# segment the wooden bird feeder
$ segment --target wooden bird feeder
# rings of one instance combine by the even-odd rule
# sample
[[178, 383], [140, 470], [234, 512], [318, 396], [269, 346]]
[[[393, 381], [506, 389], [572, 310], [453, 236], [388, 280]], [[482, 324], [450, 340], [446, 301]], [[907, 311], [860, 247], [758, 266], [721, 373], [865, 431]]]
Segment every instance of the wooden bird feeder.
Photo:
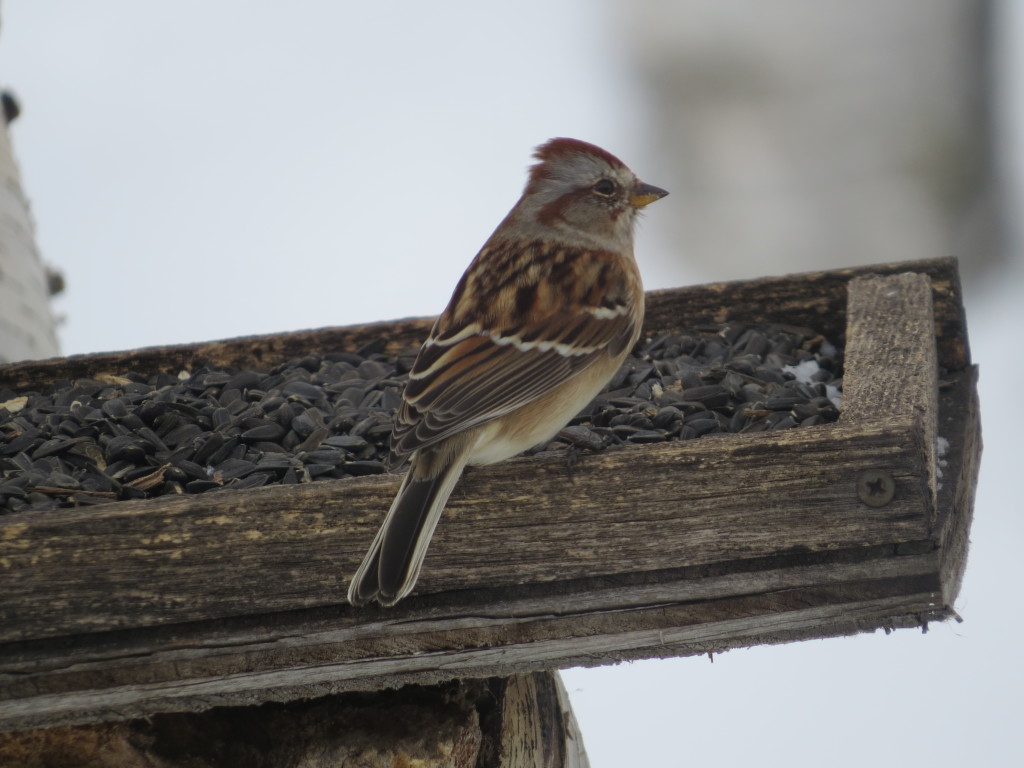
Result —
[[[414, 595], [392, 609], [346, 605], [345, 588], [399, 485], [394, 474], [0, 516], [0, 730], [36, 728], [280, 701], [457, 679], [519, 676], [560, 667], [717, 652], [737, 647], [921, 625], [950, 618], [963, 574], [980, 450], [978, 409], [956, 263], [947, 258], [653, 292], [648, 295], [647, 334], [729, 321], [801, 325], [818, 329], [846, 351], [842, 416], [835, 424], [612, 449], [582, 456], [570, 474], [563, 459], [543, 454], [469, 471], [448, 505]], [[0, 384], [23, 392], [62, 380], [127, 372], [179, 371], [201, 364], [268, 366], [311, 352], [352, 349], [384, 336], [392, 352], [413, 347], [424, 338], [432, 321], [424, 319], [10, 365], [0, 369]]]

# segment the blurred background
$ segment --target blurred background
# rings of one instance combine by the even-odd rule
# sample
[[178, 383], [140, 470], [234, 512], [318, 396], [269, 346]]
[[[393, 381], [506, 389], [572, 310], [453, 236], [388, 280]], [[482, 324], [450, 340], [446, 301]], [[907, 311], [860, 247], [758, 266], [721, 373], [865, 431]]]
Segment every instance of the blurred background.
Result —
[[594, 768], [629, 765], [1017, 765], [1024, 745], [1024, 668], [1018, 646], [1024, 624], [1012, 595], [1022, 576], [1015, 544], [1023, 535], [1016, 480], [1021, 455], [1010, 408], [1024, 374], [1019, 342], [1024, 282], [1019, 208], [1024, 187], [1024, 5], [1010, 0], [917, 0], [822, 3], [815, 0], [639, 0], [400, 3], [180, 1], [173, 4], [8, 0], [0, 8], [0, 88], [6, 89], [0, 150], [0, 362], [437, 314], [463, 269], [521, 192], [532, 147], [555, 135], [599, 143], [672, 196], [650, 209], [638, 235], [638, 256], [648, 289], [956, 254], [960, 259], [974, 361], [979, 363], [985, 445], [969, 563], [958, 608], [964, 624], [744, 650], [707, 658], [643, 662], [563, 673]]

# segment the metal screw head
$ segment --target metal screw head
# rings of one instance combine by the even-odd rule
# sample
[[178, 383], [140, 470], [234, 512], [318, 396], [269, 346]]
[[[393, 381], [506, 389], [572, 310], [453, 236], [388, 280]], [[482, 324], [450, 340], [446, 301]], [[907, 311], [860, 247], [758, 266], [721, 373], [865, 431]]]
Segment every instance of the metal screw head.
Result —
[[872, 507], [883, 507], [892, 500], [895, 490], [895, 481], [891, 474], [885, 470], [871, 469], [861, 473], [857, 485], [857, 493], [860, 500]]

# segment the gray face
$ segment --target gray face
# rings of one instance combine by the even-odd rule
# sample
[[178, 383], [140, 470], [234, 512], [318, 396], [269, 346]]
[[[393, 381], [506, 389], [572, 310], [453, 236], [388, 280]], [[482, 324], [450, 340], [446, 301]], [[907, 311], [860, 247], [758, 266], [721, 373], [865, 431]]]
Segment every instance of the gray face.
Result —
[[630, 202], [639, 183], [632, 171], [620, 164], [614, 164], [602, 157], [581, 152], [566, 152], [548, 160], [533, 174], [522, 199], [514, 211], [518, 224], [528, 229], [554, 228], [569, 242], [608, 250], [631, 251], [633, 226], [638, 208]]

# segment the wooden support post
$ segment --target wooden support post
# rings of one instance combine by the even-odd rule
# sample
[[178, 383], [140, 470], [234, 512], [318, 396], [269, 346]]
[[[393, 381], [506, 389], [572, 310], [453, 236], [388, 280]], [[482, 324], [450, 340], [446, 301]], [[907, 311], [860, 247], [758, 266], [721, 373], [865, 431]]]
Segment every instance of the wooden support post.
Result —
[[[414, 595], [392, 609], [345, 605], [343, 589], [396, 490], [398, 477], [383, 476], [13, 515], [0, 519], [0, 728], [17, 729], [271, 702], [458, 679], [519, 675], [565, 666], [713, 652], [740, 646], [912, 626], [950, 617], [962, 574], [980, 446], [977, 407], [955, 261], [937, 260], [660, 292], [649, 296], [648, 334], [721, 321], [798, 323], [817, 327], [847, 347], [846, 406], [838, 424], [615, 449], [584, 457], [570, 475], [562, 458], [526, 457], [469, 472], [450, 502]], [[344, 349], [385, 334], [398, 349], [419, 340], [430, 321], [409, 322], [64, 360], [0, 369], [0, 384], [24, 388], [67, 376], [91, 376], [130, 369], [175, 371], [205, 360], [272, 363], [311, 350]], [[936, 477], [936, 434], [949, 442], [941, 484]], [[936, 366], [944, 370], [937, 400]]]
[[558, 673], [546, 672], [381, 691], [369, 694], [344, 694], [282, 705], [219, 708], [199, 714], [161, 714], [133, 721], [0, 733], [0, 765], [55, 768], [78, 768], [84, 765], [115, 768], [191, 768], [197, 765], [258, 765], [262, 768], [309, 768], [415, 766], [419, 768], [475, 768], [483, 764], [503, 768], [587, 768], [588, 761]]

